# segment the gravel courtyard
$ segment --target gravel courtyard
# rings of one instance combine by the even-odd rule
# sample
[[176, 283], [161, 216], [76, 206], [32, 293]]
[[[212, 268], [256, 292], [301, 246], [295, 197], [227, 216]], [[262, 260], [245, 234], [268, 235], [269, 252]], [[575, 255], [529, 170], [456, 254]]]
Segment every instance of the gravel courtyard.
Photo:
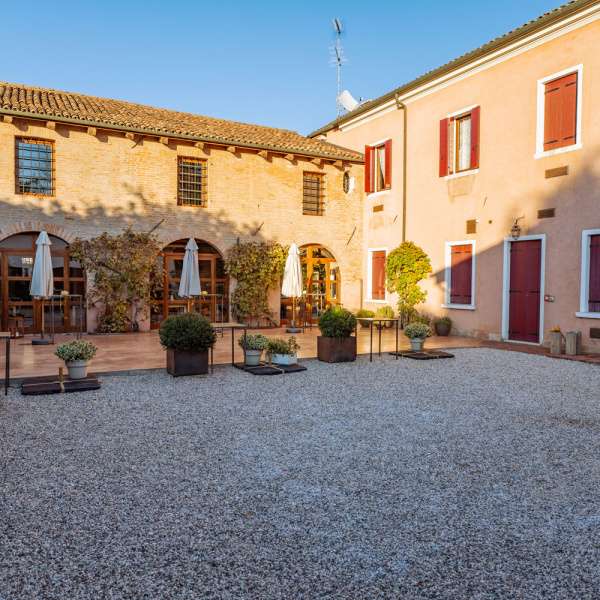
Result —
[[36, 599], [344, 599], [600, 599], [600, 367], [484, 348], [456, 350], [456, 359], [422, 362], [384, 357], [333, 366], [307, 359], [308, 372], [274, 377], [257, 377], [222, 366], [212, 376], [174, 379], [162, 372], [143, 376], [103, 377], [99, 392], [26, 398], [14, 389], [0, 409], [1, 467], [0, 599]]

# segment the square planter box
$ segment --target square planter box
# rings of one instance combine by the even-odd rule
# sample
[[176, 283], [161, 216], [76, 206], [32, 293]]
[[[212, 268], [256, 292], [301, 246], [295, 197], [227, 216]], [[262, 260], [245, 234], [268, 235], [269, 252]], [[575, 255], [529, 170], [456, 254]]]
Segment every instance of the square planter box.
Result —
[[354, 335], [343, 340], [336, 338], [326, 338], [318, 335], [317, 342], [318, 360], [331, 363], [342, 362], [350, 362], [356, 360], [357, 352], [357, 340]]
[[273, 354], [271, 358], [272, 362], [276, 364], [281, 364], [286, 365], [297, 364], [297, 354], [284, 354], [286, 355]]
[[209, 349], [182, 351], [176, 351], [167, 349], [167, 372], [175, 377], [208, 374], [209, 368]]

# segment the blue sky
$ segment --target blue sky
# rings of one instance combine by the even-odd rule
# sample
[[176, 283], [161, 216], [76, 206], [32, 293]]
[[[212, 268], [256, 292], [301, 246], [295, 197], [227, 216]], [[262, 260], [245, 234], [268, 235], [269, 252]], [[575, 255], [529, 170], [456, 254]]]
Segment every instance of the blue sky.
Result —
[[207, 3], [188, 0], [131, 0], [96, 2], [44, 2], [32, 0], [26, 4], [16, 2], [3, 4], [3, 55], [0, 80], [113, 98], [209, 116], [290, 129], [306, 134], [337, 118], [337, 73], [329, 64], [329, 47], [334, 45], [332, 17], [341, 18], [348, 30], [342, 44], [349, 63], [342, 71], [342, 89], [347, 88], [355, 97], [374, 98], [557, 7], [560, 0], [504, 0], [500, 3], [472, 0], [414, 2], [316, 1], [290, 2], [272, 1]]

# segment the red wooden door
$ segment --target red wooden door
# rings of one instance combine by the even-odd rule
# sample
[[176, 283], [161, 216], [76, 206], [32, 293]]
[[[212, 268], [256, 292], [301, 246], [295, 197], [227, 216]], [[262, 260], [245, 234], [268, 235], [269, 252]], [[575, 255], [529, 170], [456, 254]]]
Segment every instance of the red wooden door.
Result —
[[540, 287], [541, 271], [541, 240], [529, 240], [511, 242], [510, 255], [509, 321], [508, 336], [510, 340], [539, 343], [540, 299], [541, 291]]

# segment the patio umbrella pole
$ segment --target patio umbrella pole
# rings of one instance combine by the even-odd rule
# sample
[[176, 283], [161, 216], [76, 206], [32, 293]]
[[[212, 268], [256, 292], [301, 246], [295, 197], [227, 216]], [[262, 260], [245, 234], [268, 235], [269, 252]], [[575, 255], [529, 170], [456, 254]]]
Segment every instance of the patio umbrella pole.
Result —
[[286, 333], [300, 333], [300, 329], [297, 329], [295, 325], [295, 302], [296, 298], [294, 296], [293, 299], [293, 311], [292, 315], [291, 328], [286, 329]]
[[44, 322], [45, 318], [44, 307], [44, 299], [41, 299], [41, 334], [39, 339], [32, 339], [32, 345], [47, 345], [51, 343], [51, 339], [44, 338]]

